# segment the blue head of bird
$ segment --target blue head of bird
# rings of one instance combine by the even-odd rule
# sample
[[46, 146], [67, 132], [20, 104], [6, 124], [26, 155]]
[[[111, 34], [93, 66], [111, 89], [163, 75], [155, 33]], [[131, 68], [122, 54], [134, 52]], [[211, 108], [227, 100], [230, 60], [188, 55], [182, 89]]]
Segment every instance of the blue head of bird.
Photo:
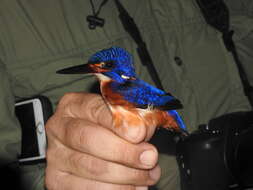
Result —
[[130, 53], [129, 53], [125, 50], [122, 48], [113, 46], [112, 48], [102, 50], [92, 55], [89, 59], [87, 64], [75, 66], [58, 71], [58, 73], [65, 74], [95, 74], [101, 80], [112, 80], [118, 83], [125, 83], [125, 82], [130, 80], [134, 80], [136, 76], [134, 66], [133, 59]]

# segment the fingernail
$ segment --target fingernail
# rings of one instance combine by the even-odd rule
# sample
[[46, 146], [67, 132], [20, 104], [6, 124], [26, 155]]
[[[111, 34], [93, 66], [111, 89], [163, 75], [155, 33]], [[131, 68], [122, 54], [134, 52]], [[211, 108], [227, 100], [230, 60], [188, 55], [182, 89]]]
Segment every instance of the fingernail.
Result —
[[135, 190], [148, 190], [148, 187], [140, 186], [135, 188], [137, 189]]
[[156, 181], [160, 178], [161, 172], [161, 168], [158, 166], [157, 166], [149, 172], [150, 178], [154, 180], [155, 181]]
[[156, 159], [157, 161], [156, 154], [153, 150], [147, 150], [145, 151], [140, 155], [140, 159], [141, 163], [148, 166], [152, 166], [155, 165]]

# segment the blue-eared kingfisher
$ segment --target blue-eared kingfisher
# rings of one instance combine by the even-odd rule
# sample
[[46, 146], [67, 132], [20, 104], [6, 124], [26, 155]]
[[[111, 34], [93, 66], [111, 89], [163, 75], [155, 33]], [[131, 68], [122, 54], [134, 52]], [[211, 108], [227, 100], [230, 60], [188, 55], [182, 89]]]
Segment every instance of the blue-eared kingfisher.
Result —
[[64, 74], [93, 74], [99, 78], [101, 94], [112, 112], [114, 127], [129, 126], [137, 127], [143, 125], [147, 127], [151, 125], [168, 129], [179, 132], [183, 134], [187, 134], [187, 130], [185, 124], [176, 110], [183, 107], [179, 100], [174, 97], [169, 93], [167, 93], [145, 82], [137, 77], [135, 71], [133, 58], [131, 54], [122, 48], [114, 46], [108, 49], [104, 49], [92, 55], [88, 61], [88, 63], [67, 68], [57, 71], [57, 73]]

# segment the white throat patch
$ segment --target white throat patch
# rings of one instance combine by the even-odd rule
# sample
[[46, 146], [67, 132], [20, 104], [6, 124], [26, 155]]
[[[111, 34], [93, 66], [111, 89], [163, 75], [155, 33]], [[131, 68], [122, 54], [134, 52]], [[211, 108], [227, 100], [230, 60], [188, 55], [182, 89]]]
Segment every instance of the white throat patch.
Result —
[[96, 73], [95, 75], [97, 76], [99, 80], [104, 82], [109, 81], [110, 81], [112, 80], [108, 77], [100, 73]]

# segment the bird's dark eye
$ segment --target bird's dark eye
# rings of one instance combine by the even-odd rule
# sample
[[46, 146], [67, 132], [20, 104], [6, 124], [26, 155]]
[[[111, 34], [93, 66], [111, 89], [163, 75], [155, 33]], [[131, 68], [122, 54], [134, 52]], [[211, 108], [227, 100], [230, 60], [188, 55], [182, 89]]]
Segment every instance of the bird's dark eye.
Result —
[[113, 62], [102, 62], [101, 64], [101, 68], [105, 69], [109, 69], [113, 68]]

